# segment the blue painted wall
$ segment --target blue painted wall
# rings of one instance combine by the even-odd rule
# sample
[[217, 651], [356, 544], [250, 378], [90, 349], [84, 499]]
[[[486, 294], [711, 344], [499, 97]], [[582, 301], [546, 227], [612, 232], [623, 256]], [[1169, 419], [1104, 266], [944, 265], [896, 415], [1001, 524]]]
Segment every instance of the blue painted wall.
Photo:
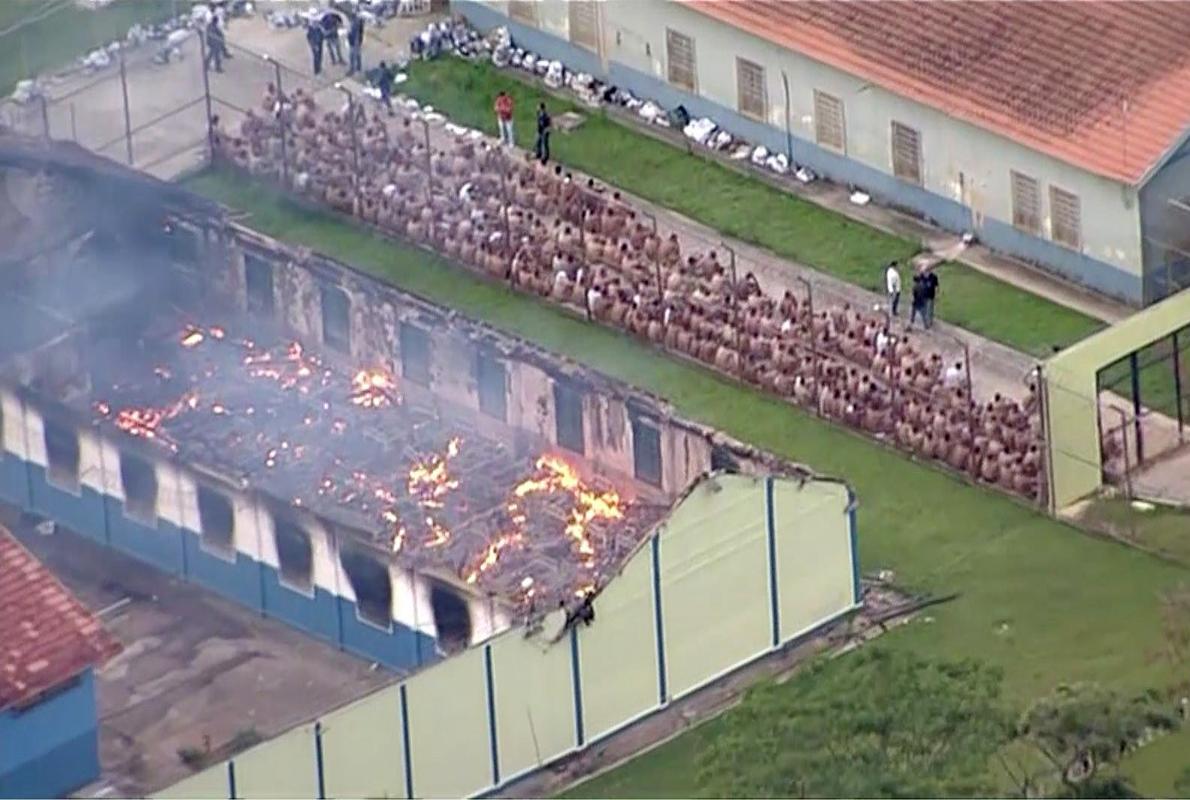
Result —
[[0, 448], [0, 501], [25, 508], [30, 505], [28, 478], [25, 462]]
[[203, 550], [200, 534], [159, 519], [152, 525], [125, 515], [122, 501], [84, 486], [77, 495], [48, 484], [45, 469], [5, 452], [0, 463], [0, 498], [54, 520], [70, 530], [116, 549], [170, 574], [180, 576], [261, 613], [277, 619], [350, 652], [397, 669], [411, 669], [437, 660], [434, 638], [394, 622], [386, 630], [359, 620], [355, 603], [318, 587], [307, 593], [282, 585], [278, 570], [239, 551], [224, 557]]
[[63, 796], [95, 780], [100, 772], [98, 753], [97, 718], [93, 672], [89, 669], [68, 689], [52, 695], [36, 705], [21, 711], [8, 710], [0, 713], [0, 798]]
[[[775, 152], [786, 153], [795, 161], [838, 183], [861, 187], [880, 203], [902, 209], [955, 233], [972, 230], [971, 210], [960, 203], [826, 149], [795, 134], [788, 138], [785, 130], [751, 119], [704, 97], [679, 90], [664, 81], [611, 59], [605, 71], [593, 53], [551, 34], [513, 21], [496, 9], [471, 0], [454, 0], [451, 7], [481, 30], [507, 25], [517, 45], [562, 61], [572, 68], [590, 72], [643, 98], [652, 99], [668, 109], [683, 104], [693, 116], [709, 116], [732, 133]], [[1145, 299], [1142, 278], [1110, 264], [1036, 236], [1025, 234], [1008, 224], [985, 218], [979, 233], [982, 242], [994, 250], [1037, 265], [1064, 278], [1137, 305]]]

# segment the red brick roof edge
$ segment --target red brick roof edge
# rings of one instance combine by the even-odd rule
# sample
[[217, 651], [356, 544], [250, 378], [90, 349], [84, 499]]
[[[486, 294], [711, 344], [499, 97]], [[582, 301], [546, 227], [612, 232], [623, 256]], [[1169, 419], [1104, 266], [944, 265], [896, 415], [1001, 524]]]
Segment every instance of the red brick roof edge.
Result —
[[75, 677], [89, 667], [99, 666], [120, 652], [123, 647], [103, 627], [101, 622], [9, 531], [0, 525], [0, 710], [25, 703], [39, 695]]
[[1132, 185], [1141, 184], [1190, 131], [1190, 1], [1134, 0], [1127, 2], [1088, 0], [1026, 2], [959, 0], [682, 0], [689, 8], [742, 30], [1097, 175]]

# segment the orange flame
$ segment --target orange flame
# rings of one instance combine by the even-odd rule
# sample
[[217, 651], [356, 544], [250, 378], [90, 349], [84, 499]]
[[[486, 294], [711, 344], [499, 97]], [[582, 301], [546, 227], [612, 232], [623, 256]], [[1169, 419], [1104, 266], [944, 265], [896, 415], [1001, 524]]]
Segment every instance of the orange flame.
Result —
[[595, 548], [588, 535], [588, 526], [597, 519], [618, 520], [624, 518], [619, 494], [613, 490], [599, 492], [587, 487], [575, 469], [563, 460], [554, 456], [544, 455], [535, 463], [542, 476], [525, 480], [514, 489], [515, 496], [520, 499], [532, 493], [564, 491], [572, 495], [574, 502], [565, 531], [575, 541], [579, 554], [589, 557], [595, 555]]
[[391, 405], [394, 401], [393, 391], [395, 387], [395, 381], [387, 372], [381, 369], [358, 370], [352, 379], [352, 391], [350, 399], [353, 404], [366, 408], [379, 408]]
[[485, 572], [495, 566], [498, 561], [501, 551], [510, 546], [521, 542], [523, 538], [521, 533], [503, 534], [488, 545], [482, 558], [477, 565], [465, 578], [466, 583], [475, 585], [481, 573]]

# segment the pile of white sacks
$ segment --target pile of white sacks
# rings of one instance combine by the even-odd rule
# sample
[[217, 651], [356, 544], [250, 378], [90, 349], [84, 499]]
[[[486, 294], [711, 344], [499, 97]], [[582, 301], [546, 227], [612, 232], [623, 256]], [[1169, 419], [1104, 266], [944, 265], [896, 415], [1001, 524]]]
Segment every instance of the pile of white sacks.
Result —
[[667, 109], [653, 100], [640, 98], [625, 89], [607, 84], [590, 74], [572, 70], [560, 61], [549, 59], [516, 45], [506, 27], [495, 28], [485, 36], [474, 30], [462, 19], [432, 23], [419, 35], [423, 40], [436, 39], [440, 52], [451, 52], [468, 59], [488, 58], [499, 69], [517, 69], [535, 76], [551, 89], [566, 88], [588, 106], [613, 105], [634, 113], [646, 122], [667, 128], [680, 129], [687, 138], [707, 149], [722, 152], [737, 161], [745, 161], [781, 176], [790, 175], [802, 183], [809, 183], [817, 178], [807, 167], [791, 163], [787, 154], [770, 152], [765, 146], [747, 143], [725, 129], [709, 117], [689, 118], [684, 109]]
[[[153, 25], [133, 24], [122, 38], [95, 49], [78, 58], [70, 69], [77, 69], [88, 75], [111, 68], [118, 62], [120, 50], [128, 51], [149, 44], [155, 44], [158, 48], [153, 60], [163, 63], [180, 58], [182, 45], [199, 29], [205, 26], [213, 14], [217, 13], [213, 5], [198, 2], [186, 13]], [[18, 104], [25, 104], [44, 94], [43, 86], [48, 76], [19, 81], [11, 97]], [[89, 8], [100, 8], [111, 0], [84, 0]], [[252, 13], [251, 3], [240, 2], [240, 10]]]

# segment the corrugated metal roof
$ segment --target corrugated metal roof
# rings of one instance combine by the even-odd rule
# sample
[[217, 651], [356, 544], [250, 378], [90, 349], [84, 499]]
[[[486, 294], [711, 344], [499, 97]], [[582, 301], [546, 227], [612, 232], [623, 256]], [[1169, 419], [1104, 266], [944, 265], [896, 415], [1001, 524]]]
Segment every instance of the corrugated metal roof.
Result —
[[24, 702], [76, 676], [88, 667], [100, 664], [120, 651], [121, 647], [94, 616], [5, 528], [0, 527], [0, 709]]
[[874, 0], [869, 2], [750, 0], [684, 0], [685, 4], [702, 13], [1091, 172], [1131, 184], [1140, 183], [1190, 126], [1190, 1], [1102, 2], [1098, 0], [1007, 2]]

